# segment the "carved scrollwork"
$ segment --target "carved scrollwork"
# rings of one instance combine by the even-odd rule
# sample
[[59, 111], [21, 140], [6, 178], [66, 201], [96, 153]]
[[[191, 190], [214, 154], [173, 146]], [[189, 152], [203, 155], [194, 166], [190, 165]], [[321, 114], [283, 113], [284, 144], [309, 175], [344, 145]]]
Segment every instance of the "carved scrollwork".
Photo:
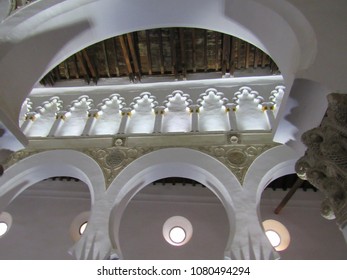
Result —
[[260, 154], [273, 147], [278, 144], [270, 144], [268, 145], [262, 144], [246, 145], [240, 144], [235, 145], [213, 146], [199, 148], [199, 150], [212, 156], [216, 158], [228, 167], [235, 175], [242, 185], [246, 173], [249, 167], [252, 163]]
[[82, 151], [91, 157], [98, 162], [103, 171], [105, 178], [107, 188], [114, 179], [121, 171], [125, 167], [140, 156], [153, 150], [152, 148], [136, 147], [131, 147], [131, 148], [119, 146], [104, 148], [89, 148]]
[[304, 156], [297, 161], [296, 166], [296, 171], [299, 177], [306, 180], [323, 192], [326, 198], [322, 203], [321, 212], [323, 217], [330, 219], [335, 217], [340, 227], [344, 227], [347, 223], [347, 131], [346, 127], [347, 119], [347, 94], [329, 94], [328, 99], [329, 103], [327, 112], [320, 126], [305, 132], [302, 136], [302, 141], [307, 146], [307, 150]]

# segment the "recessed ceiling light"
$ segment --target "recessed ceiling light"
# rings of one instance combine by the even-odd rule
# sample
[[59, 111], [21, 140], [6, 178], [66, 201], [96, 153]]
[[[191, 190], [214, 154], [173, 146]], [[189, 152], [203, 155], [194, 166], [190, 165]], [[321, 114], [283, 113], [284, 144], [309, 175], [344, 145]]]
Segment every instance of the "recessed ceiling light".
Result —
[[1, 237], [8, 231], [8, 227], [7, 223], [4, 222], [0, 222], [0, 237]]
[[85, 222], [82, 224], [81, 225], [79, 229], [79, 232], [81, 236], [84, 232], [87, 226], [87, 222]]
[[12, 216], [7, 212], [1, 212], [0, 215], [0, 238], [2, 237], [8, 232], [12, 225]]
[[84, 232], [85, 232], [88, 222], [90, 214], [89, 210], [85, 212], [83, 212], [76, 216], [72, 222], [70, 228], [70, 233], [72, 238], [75, 242], [79, 240]]
[[263, 225], [265, 232], [265, 233], [274, 249], [277, 251], [281, 251], [286, 249], [289, 245], [290, 241], [290, 236], [289, 232], [285, 226], [281, 223], [275, 220], [270, 220], [263, 221]]
[[182, 227], [176, 226], [172, 228], [169, 233], [169, 238], [170, 236], [171, 241], [177, 244], [184, 242], [186, 235], [185, 231]]
[[281, 239], [278, 233], [273, 230], [267, 230], [265, 233], [273, 247], [277, 247], [281, 243]]
[[184, 217], [180, 216], [173, 216], [166, 220], [163, 226], [163, 235], [166, 241], [170, 244], [174, 246], [181, 246], [187, 243], [191, 238], [193, 233], [193, 229], [192, 225], [189, 220]]

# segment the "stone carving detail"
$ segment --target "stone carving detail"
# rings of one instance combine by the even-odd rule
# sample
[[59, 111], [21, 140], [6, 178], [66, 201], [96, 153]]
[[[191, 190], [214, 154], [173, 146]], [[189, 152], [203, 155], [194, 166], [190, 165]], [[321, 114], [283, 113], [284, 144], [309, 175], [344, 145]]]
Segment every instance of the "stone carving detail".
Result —
[[98, 162], [103, 171], [105, 178], [106, 186], [108, 187], [114, 179], [120, 172], [123, 169], [133, 161], [139, 157], [153, 150], [153, 148], [137, 147], [127, 147], [115, 146], [117, 147], [101, 148], [90, 148], [81, 151], [83, 152], [91, 157]]
[[255, 144], [251, 145], [237, 144], [236, 145], [214, 146], [205, 147], [201, 147], [199, 150], [208, 154], [214, 157], [220, 161], [228, 167], [235, 175], [242, 185], [246, 173], [249, 167], [256, 158], [261, 154], [267, 150], [271, 148], [276, 146], [278, 144]]
[[37, 153], [41, 152], [41, 150], [34, 150], [28, 149], [24, 149], [10, 154], [9, 156], [3, 165], [4, 169], [6, 169], [18, 162], [28, 157]]
[[321, 211], [322, 215], [328, 219], [336, 218], [338, 225], [342, 228], [347, 225], [347, 130], [346, 126], [347, 122], [347, 94], [337, 94], [333, 93], [328, 96], [329, 105], [325, 116], [322, 121], [321, 126], [308, 131], [302, 135], [302, 141], [307, 146], [307, 150], [304, 156], [297, 161], [296, 167], [296, 171], [299, 177], [308, 181], [324, 193], [326, 199], [322, 202]]

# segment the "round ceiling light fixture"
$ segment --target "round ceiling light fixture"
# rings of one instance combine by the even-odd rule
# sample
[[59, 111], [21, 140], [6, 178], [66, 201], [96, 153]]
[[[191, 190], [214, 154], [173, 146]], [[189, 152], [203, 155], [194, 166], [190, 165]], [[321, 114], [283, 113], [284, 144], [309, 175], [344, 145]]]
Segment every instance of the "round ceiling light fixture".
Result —
[[285, 226], [281, 223], [275, 220], [269, 219], [270, 220], [265, 220], [263, 223], [263, 228], [264, 226], [265, 233], [271, 244], [277, 252], [278, 251], [282, 251], [286, 249], [289, 246], [290, 242], [290, 236], [289, 232]]
[[0, 213], [0, 238], [4, 236], [9, 230], [12, 224], [12, 217], [9, 213], [5, 212], [1, 212], [3, 213]]
[[84, 212], [83, 212], [76, 216], [72, 222], [70, 228], [70, 234], [72, 238], [75, 242], [79, 240], [85, 231], [88, 224], [88, 221], [90, 216], [90, 212], [88, 211]]
[[181, 246], [187, 243], [191, 238], [193, 233], [193, 229], [192, 225], [189, 220], [184, 217], [180, 216], [173, 216], [166, 220], [163, 226], [163, 235], [166, 241], [170, 244], [174, 246]]

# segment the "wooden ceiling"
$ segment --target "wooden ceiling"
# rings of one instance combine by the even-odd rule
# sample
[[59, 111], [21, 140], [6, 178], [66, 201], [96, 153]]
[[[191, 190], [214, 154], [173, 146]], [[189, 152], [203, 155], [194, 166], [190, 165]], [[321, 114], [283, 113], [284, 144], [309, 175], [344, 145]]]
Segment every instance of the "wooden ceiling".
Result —
[[88, 83], [93, 82], [97, 84], [100, 78], [128, 77], [131, 82], [136, 82], [147, 76], [171, 76], [177, 79], [186, 79], [190, 73], [201, 73], [220, 72], [222, 76], [228, 73], [235, 76], [250, 69], [265, 69], [267, 74], [279, 74], [278, 67], [268, 55], [249, 43], [232, 36], [209, 30], [189, 28], [161, 28], [134, 32], [103, 40], [76, 53], [51, 70], [40, 82], [44, 85], [54, 85], [57, 81], [79, 79], [83, 79]]

